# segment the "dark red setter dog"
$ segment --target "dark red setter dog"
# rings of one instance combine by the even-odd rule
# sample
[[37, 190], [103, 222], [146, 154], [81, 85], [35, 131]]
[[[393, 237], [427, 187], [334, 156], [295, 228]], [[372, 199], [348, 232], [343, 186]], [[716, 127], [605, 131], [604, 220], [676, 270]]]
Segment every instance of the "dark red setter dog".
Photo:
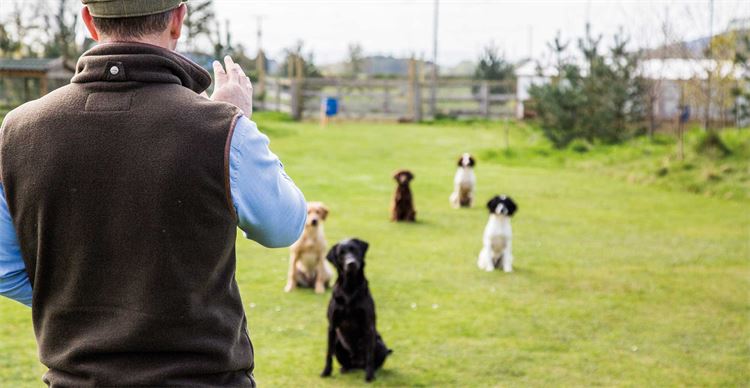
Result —
[[402, 222], [402, 221], [413, 222], [415, 221], [416, 212], [414, 208], [412, 194], [409, 185], [410, 181], [414, 179], [414, 175], [409, 170], [398, 170], [393, 177], [397, 182], [397, 187], [393, 197], [391, 208], [391, 221]]

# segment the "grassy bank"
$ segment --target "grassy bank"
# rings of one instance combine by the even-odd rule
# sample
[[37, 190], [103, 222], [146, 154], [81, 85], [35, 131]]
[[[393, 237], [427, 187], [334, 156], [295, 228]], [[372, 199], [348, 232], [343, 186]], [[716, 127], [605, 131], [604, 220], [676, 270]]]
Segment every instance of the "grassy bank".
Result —
[[518, 134], [508, 150], [505, 146], [505, 141], [482, 150], [480, 156], [486, 160], [506, 165], [572, 169], [589, 171], [601, 175], [613, 176], [633, 184], [651, 185], [676, 191], [683, 191], [700, 194], [705, 196], [750, 201], [750, 129], [724, 129], [718, 133], [727, 148], [728, 154], [701, 150], [700, 145], [705, 142], [706, 134], [702, 129], [693, 128], [686, 133], [683, 157], [680, 157], [679, 145], [674, 134], [660, 133], [651, 138], [641, 137], [616, 145], [591, 144], [584, 141], [575, 141], [565, 149], [554, 149], [533, 125], [512, 123], [509, 130]]

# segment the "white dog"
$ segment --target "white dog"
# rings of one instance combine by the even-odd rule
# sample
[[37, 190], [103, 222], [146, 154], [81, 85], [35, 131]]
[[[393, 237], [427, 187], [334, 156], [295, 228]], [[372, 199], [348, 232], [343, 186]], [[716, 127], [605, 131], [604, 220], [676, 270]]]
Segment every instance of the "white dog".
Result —
[[474, 158], [468, 153], [464, 153], [458, 161], [458, 167], [454, 179], [454, 190], [449, 199], [451, 204], [454, 208], [465, 207], [471, 207], [473, 203], [473, 198], [476, 182], [476, 178], [473, 169], [475, 162]]
[[477, 264], [480, 269], [487, 271], [492, 271], [502, 266], [504, 272], [512, 272], [513, 255], [512, 254], [512, 231], [510, 219], [517, 210], [517, 206], [511, 198], [504, 195], [493, 197], [487, 204], [490, 215], [484, 231], [483, 240], [483, 248], [479, 255]]

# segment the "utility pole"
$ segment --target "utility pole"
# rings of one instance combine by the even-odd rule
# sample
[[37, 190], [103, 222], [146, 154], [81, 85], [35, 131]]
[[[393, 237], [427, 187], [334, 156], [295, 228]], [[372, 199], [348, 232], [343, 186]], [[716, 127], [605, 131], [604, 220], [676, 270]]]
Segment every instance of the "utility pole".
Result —
[[430, 113], [433, 118], [436, 116], [437, 84], [438, 70], [437, 66], [438, 46], [438, 30], [439, 8], [439, 0], [434, 0], [434, 9], [433, 32], [433, 62], [431, 78], [430, 110]]
[[266, 101], [262, 101], [264, 99], [266, 86], [266, 64], [265, 55], [262, 48], [262, 23], [264, 16], [260, 15], [256, 15], [257, 29], [257, 45], [256, 68], [258, 75], [258, 84], [256, 90], [258, 95], [261, 99], [263, 105]]
[[533, 49], [533, 25], [528, 25], [528, 57], [531, 61], [533, 58], [533, 54], [534, 56]]
[[710, 116], [711, 110], [712, 88], [712, 71], [719, 66], [714, 66], [712, 49], [713, 33], [713, 26], [714, 0], [709, 0], [709, 39], [708, 48], [709, 70], [707, 80], [707, 99], [704, 117], [704, 130], [706, 131], [710, 130]]
[[225, 20], [226, 28], [226, 37], [227, 47], [230, 51], [232, 46], [231, 37], [232, 39], [231, 35], [230, 20], [228, 19]]

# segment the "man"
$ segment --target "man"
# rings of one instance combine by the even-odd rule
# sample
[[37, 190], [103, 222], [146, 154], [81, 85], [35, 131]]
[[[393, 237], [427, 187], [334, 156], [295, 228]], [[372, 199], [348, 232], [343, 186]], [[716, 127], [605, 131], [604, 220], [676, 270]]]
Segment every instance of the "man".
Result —
[[174, 51], [187, 10], [180, 0], [83, 0], [82, 18], [93, 38], [102, 43], [81, 56], [72, 83], [11, 112], [3, 123], [0, 147], [0, 293], [31, 306], [41, 362], [49, 368], [43, 379], [49, 386], [253, 386], [253, 350], [246, 327], [247, 323], [235, 278], [235, 238], [238, 225], [248, 237], [268, 247], [288, 246], [298, 238], [305, 223], [306, 205], [303, 196], [286, 175], [277, 157], [268, 148], [268, 140], [250, 120], [252, 88], [240, 67], [226, 57], [225, 68], [215, 61], [216, 86], [211, 100], [201, 94], [212, 82], [209, 73]]

